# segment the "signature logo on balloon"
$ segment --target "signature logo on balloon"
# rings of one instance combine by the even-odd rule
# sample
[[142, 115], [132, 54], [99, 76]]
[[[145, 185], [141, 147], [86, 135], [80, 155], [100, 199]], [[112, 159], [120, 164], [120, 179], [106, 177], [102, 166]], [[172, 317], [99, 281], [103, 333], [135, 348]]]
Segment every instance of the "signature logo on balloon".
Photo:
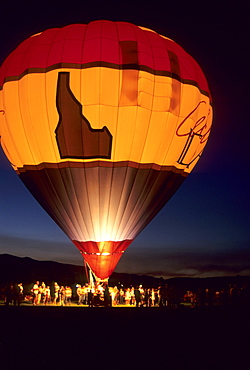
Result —
[[[202, 154], [203, 150], [193, 158], [189, 161], [186, 161], [189, 150], [195, 138], [199, 138], [199, 143], [204, 144], [208, 140], [209, 134], [211, 130], [211, 124], [209, 127], [207, 124], [207, 119], [208, 117], [204, 115], [197, 120], [193, 128], [191, 128], [187, 131], [185, 124], [188, 118], [190, 118], [197, 110], [201, 104], [208, 104], [204, 101], [200, 101], [197, 105], [182, 121], [177, 128], [176, 135], [180, 137], [187, 136], [187, 140], [182, 152], [177, 162], [178, 163], [184, 165], [188, 167]], [[207, 115], [210, 116], [210, 108]]]
[[101, 129], [93, 129], [90, 123], [82, 113], [82, 106], [71, 91], [69, 82], [70, 80], [70, 72], [59, 72], [58, 75], [57, 92], [56, 103], [59, 115], [59, 121], [55, 131], [58, 146], [61, 158], [76, 158], [81, 159], [102, 158], [111, 159], [112, 142], [112, 136], [106, 125]]

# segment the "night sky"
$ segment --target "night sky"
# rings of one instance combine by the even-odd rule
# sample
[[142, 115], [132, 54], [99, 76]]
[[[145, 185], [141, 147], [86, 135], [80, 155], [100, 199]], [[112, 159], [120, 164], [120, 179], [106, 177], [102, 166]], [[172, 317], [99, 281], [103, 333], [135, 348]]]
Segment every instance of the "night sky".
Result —
[[[249, 150], [250, 128], [249, 114], [250, 96], [249, 90], [250, 40], [249, 13], [250, 7], [246, 1], [230, 2], [226, 1], [194, 2], [173, 2], [157, 1], [151, 2], [110, 2], [94, 2], [76, 1], [67, 3], [45, 2], [37, 4], [21, 1], [14, 9], [12, 3], [1, 6], [0, 39], [0, 63], [25, 39], [48, 28], [61, 27], [74, 23], [87, 23], [94, 20], [105, 19], [115, 21], [125, 21], [149, 28], [174, 40], [193, 56], [200, 65], [207, 78], [212, 96], [214, 109], [214, 119], [211, 135], [203, 155], [194, 170], [177, 192], [164, 208], [130, 246], [120, 261], [115, 271], [167, 277], [180, 276], [200, 277], [215, 276], [250, 275], [250, 212], [249, 175], [250, 161]], [[48, 260], [83, 265], [82, 257], [76, 248], [28, 192], [0, 150], [0, 253], [7, 253], [18, 256], [26, 256], [40, 260]]]

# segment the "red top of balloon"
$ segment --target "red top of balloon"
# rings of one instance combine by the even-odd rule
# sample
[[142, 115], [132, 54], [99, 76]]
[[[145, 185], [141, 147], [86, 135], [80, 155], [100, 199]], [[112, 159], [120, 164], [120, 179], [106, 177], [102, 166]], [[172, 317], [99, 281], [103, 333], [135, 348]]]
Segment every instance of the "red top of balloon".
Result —
[[[175, 77], [180, 79], [184, 82], [197, 85], [200, 89], [209, 94], [209, 88], [205, 77], [201, 69], [192, 57], [188, 54], [175, 42], [147, 29], [141, 28], [130, 23], [122, 22], [100, 21], [95, 21], [88, 24], [75, 24], [66, 26], [62, 28], [53, 28], [31, 37], [22, 42], [8, 57], [3, 64], [0, 70], [0, 89], [5, 80], [21, 78], [24, 74], [32, 72], [45, 72], [56, 67], [58, 64], [75, 65], [75, 68], [85, 68], [93, 66], [107, 66], [115, 68], [124, 68], [124, 63], [119, 46], [119, 42], [130, 40], [137, 42], [138, 54], [138, 64], [137, 68], [153, 72], [154, 74], [167, 75], [171, 73], [170, 61], [168, 51], [172, 52], [178, 56], [180, 67], [180, 75]], [[134, 68], [128, 59], [128, 68]]]

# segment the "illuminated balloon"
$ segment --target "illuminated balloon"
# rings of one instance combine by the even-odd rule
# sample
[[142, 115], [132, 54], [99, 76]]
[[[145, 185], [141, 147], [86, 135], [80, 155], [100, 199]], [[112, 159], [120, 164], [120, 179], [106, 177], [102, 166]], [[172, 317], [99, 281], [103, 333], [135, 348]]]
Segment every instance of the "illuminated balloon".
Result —
[[50, 29], [29, 38], [19, 45], [4, 62], [0, 70], [0, 128], [1, 144], [6, 155], [23, 182], [42, 206], [75, 244], [96, 276], [102, 279], [109, 277], [127, 247], [169, 200], [196, 164], [202, 153], [208, 139], [212, 120], [211, 98], [205, 77], [197, 63], [175, 42], [148, 29], [124, 22], [96, 21], [87, 25], [77, 24], [55, 29]]

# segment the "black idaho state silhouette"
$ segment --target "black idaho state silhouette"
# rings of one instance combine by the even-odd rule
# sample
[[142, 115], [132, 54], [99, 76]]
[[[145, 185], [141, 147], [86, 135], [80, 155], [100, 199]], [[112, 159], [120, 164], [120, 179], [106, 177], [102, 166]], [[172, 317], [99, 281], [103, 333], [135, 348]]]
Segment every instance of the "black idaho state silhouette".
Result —
[[56, 135], [56, 138], [61, 158], [79, 158], [83, 159], [98, 158], [104, 158], [111, 159], [112, 140], [112, 136], [106, 125], [101, 129], [93, 129], [87, 119], [82, 113], [82, 106], [78, 100], [75, 97], [70, 88], [69, 82], [70, 74], [69, 72], [59, 72], [58, 75], [57, 92], [56, 103], [59, 115], [59, 121], [55, 131]]

